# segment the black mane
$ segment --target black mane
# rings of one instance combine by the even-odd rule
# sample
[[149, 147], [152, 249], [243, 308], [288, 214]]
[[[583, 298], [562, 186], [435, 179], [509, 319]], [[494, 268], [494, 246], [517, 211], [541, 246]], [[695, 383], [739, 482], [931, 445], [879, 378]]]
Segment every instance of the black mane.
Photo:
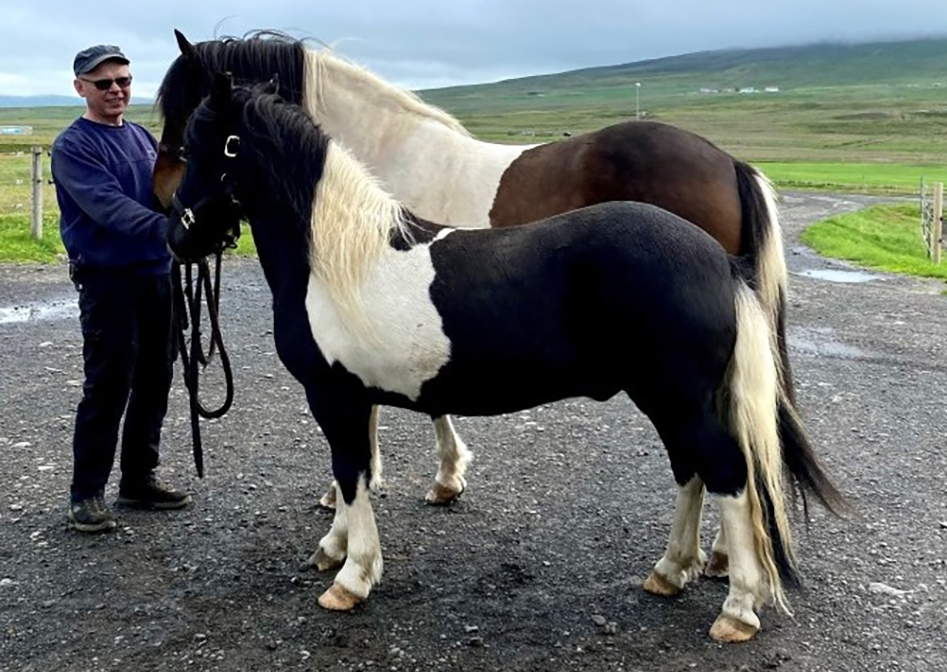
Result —
[[[244, 179], [252, 180], [252, 185], [244, 188], [255, 190], [265, 189], [276, 195], [274, 201], [289, 209], [291, 220], [307, 227], [305, 234], [309, 238], [308, 226], [311, 216], [316, 183], [322, 178], [329, 139], [303, 108], [287, 100], [279, 93], [264, 92], [268, 84], [257, 84], [252, 87], [234, 86], [231, 113], [239, 116], [239, 121], [232, 130], [240, 137], [239, 154], [243, 165], [250, 164], [252, 173]], [[214, 137], [215, 133], [205, 135], [199, 130], [210, 124], [221, 123], [208, 98], [196, 109], [187, 134], [187, 145], [202, 142], [204, 137]]]
[[215, 72], [231, 72], [236, 84], [267, 81], [277, 75], [280, 85], [280, 96], [296, 105], [302, 102], [305, 53], [306, 49], [303, 41], [273, 30], [258, 30], [241, 37], [228, 37], [193, 44], [200, 61], [196, 63], [192, 56], [183, 54], [177, 57], [170, 66], [158, 90], [156, 105], [167, 126], [174, 125], [181, 128], [188, 117], [208, 92]]

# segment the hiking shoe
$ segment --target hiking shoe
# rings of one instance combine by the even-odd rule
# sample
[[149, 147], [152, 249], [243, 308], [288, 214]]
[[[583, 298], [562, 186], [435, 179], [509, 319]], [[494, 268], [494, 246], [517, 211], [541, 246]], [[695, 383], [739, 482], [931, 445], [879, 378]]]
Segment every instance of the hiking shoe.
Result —
[[118, 497], [115, 503], [132, 508], [168, 510], [179, 509], [188, 505], [191, 501], [191, 495], [174, 490], [163, 483], [153, 474], [149, 474], [143, 481], [127, 482], [123, 479], [120, 484]]
[[116, 528], [116, 522], [111, 512], [105, 503], [103, 495], [99, 494], [85, 499], [71, 502], [68, 517], [74, 528], [79, 531], [89, 533], [110, 530]]

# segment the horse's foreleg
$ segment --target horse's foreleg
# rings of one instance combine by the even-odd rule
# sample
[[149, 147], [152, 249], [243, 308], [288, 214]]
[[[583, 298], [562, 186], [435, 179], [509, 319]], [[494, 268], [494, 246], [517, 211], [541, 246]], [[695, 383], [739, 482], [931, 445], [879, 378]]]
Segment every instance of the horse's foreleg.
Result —
[[[308, 564], [320, 571], [325, 571], [337, 568], [343, 564], [347, 555], [348, 540], [347, 507], [340, 506], [335, 508], [335, 514], [332, 525], [328, 533], [320, 540], [318, 549], [309, 559]], [[334, 494], [338, 485], [334, 480], [330, 491]]]
[[[364, 477], [359, 477], [354, 498], [350, 503], [345, 495], [345, 486], [341, 487], [344, 500], [338, 504], [336, 518], [343, 518], [347, 528], [347, 556], [331, 587], [318, 598], [319, 605], [330, 610], [349, 610], [368, 597], [373, 586], [382, 578], [383, 561], [376, 523], [370, 500], [368, 485]], [[320, 555], [332, 540], [333, 529], [320, 542], [320, 548], [316, 555]]]
[[724, 526], [721, 524], [716, 534], [711, 550], [711, 555], [704, 571], [705, 575], [709, 577], [724, 578], [728, 576], [729, 570], [729, 561], [726, 536]]
[[376, 463], [372, 448], [377, 423], [373, 419], [376, 410], [362, 398], [360, 391], [353, 389], [349, 395], [345, 388], [328, 386], [307, 386], [311, 408], [318, 412], [317, 418], [332, 451], [332, 466], [338, 495], [335, 516], [331, 529], [320, 541], [318, 549], [309, 562], [322, 570], [342, 566], [331, 587], [319, 597], [319, 604], [329, 610], [349, 610], [368, 596], [374, 584], [380, 580], [382, 573], [382, 557], [377, 528], [369, 496], [369, 484], [374, 480], [373, 467]]
[[[382, 462], [377, 439], [379, 416], [379, 406], [374, 406], [372, 410], [369, 429], [372, 452], [372, 480], [369, 487], [374, 490], [381, 486], [382, 482]], [[332, 510], [336, 508], [337, 500], [337, 481], [333, 480], [329, 487], [319, 500], [319, 505], [324, 508]]]
[[337, 499], [337, 483], [334, 479], [328, 487], [325, 493], [320, 498], [318, 502], [320, 506], [327, 509], [334, 510], [336, 509]]
[[464, 491], [466, 487], [466, 481], [464, 476], [472, 455], [454, 429], [449, 416], [445, 415], [434, 418], [434, 424], [437, 454], [439, 459], [439, 467], [434, 484], [426, 497], [426, 501], [431, 504], [438, 505], [448, 504], [458, 498]]
[[699, 477], [695, 476], [679, 489], [674, 517], [671, 528], [667, 547], [663, 556], [657, 563], [644, 583], [645, 590], [655, 594], [668, 596], [678, 594], [689, 581], [697, 577], [703, 568], [707, 558], [700, 548], [700, 525], [704, 495], [704, 485]]

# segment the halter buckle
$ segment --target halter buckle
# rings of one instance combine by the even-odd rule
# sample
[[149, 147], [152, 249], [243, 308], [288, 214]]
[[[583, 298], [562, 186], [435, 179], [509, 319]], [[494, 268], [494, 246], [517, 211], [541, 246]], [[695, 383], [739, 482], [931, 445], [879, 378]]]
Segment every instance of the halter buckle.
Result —
[[[239, 147], [240, 140], [239, 136], [235, 135], [229, 135], [225, 142], [224, 152], [225, 156], [231, 158], [235, 158], [237, 155], [237, 150]], [[235, 145], [233, 149], [231, 149], [231, 142], [234, 141]]]
[[195, 223], [196, 219], [191, 208], [184, 208], [180, 216], [180, 221], [185, 230], [189, 230], [190, 226]]

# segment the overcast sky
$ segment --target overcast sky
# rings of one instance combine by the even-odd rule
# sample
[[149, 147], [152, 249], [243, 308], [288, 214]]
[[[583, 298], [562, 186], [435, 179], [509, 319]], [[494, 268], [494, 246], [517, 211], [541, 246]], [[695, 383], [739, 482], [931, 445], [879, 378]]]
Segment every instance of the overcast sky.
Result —
[[396, 84], [413, 89], [475, 83], [717, 49], [791, 45], [827, 41], [855, 42], [946, 35], [947, 5], [943, 0], [602, 0], [206, 0], [108, 3], [94, 5], [74, 0], [35, 0], [5, 4], [0, 11], [0, 95], [73, 94], [71, 65], [76, 52], [94, 43], [118, 44], [129, 58], [135, 79], [133, 96], [151, 98], [173, 58], [179, 53], [172, 32], [177, 27], [193, 42], [270, 27], [333, 44], [339, 53]]

